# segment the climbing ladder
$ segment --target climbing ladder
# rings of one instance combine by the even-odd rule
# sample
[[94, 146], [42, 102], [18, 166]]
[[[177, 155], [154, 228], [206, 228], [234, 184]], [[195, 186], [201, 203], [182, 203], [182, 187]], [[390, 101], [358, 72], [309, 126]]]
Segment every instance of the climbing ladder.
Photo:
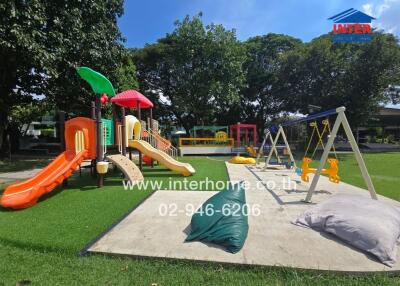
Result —
[[126, 179], [128, 180], [134, 185], [144, 180], [143, 174], [141, 172], [139, 168], [127, 157], [120, 154], [116, 154], [118, 155], [109, 155], [105, 158], [107, 159], [120, 169], [124, 174]]

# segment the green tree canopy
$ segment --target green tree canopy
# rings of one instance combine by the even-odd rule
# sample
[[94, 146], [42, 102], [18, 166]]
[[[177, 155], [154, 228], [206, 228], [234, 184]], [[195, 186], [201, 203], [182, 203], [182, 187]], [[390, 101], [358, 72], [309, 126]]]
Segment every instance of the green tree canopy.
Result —
[[80, 66], [88, 66], [110, 77], [111, 81], [115, 79], [114, 75], [121, 66], [121, 58], [125, 55], [121, 44], [122, 38], [117, 25], [117, 18], [123, 14], [123, 0], [108, 0], [78, 1], [56, 0], [52, 1], [36, 0], [25, 1], [21, 0], [14, 1], [3, 1], [0, 5], [0, 56], [0, 150], [8, 120], [9, 111], [15, 106], [32, 102], [32, 95], [44, 95], [49, 103], [56, 107], [75, 113], [89, 113], [90, 105], [93, 96], [89, 86], [79, 78], [75, 69]]
[[307, 112], [309, 104], [320, 106], [324, 109], [334, 108], [340, 106], [345, 106], [352, 125], [356, 126], [365, 122], [381, 103], [394, 99], [387, 91], [390, 84], [399, 83], [400, 59], [400, 49], [397, 39], [391, 34], [386, 34], [379, 32], [374, 32], [372, 41], [367, 43], [336, 43], [332, 42], [330, 35], [324, 35], [313, 40], [304, 47], [287, 54], [279, 76], [282, 90], [289, 103], [286, 107], [286, 110]]
[[247, 56], [245, 64], [246, 81], [247, 85], [242, 91], [241, 103], [237, 110], [231, 114], [241, 114], [241, 120], [247, 122], [252, 122], [257, 123], [258, 129], [262, 133], [267, 123], [273, 118], [279, 115], [281, 112], [286, 110], [286, 97], [281, 88], [279, 74], [284, 60], [284, 56], [287, 52], [299, 49], [303, 46], [302, 41], [289, 36], [277, 34], [268, 34], [268, 35], [251, 38], [244, 43], [247, 52]]
[[229, 106], [239, 103], [239, 93], [244, 83], [244, 76], [242, 66], [245, 59], [244, 49], [236, 38], [234, 31], [228, 31], [221, 25], [212, 25], [204, 26], [199, 15], [192, 18], [187, 17], [182, 21], [175, 22], [175, 30], [161, 39], [155, 44], [147, 46], [143, 49], [136, 52], [135, 58], [138, 70], [141, 91], [157, 102], [157, 106], [177, 119], [180, 124], [188, 131], [193, 125], [202, 124], [213, 124], [218, 114], [224, 114]]

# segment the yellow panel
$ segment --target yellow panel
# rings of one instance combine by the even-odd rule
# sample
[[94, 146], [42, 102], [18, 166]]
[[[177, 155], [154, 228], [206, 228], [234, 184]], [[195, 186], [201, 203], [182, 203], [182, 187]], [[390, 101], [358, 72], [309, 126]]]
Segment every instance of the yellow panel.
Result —
[[75, 134], [75, 149], [76, 153], [78, 153], [84, 150], [85, 148], [84, 135], [82, 131], [77, 131]]

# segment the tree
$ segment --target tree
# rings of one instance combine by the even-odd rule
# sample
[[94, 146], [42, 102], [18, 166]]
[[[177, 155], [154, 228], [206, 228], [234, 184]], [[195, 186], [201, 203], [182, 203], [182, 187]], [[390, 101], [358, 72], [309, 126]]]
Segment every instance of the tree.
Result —
[[121, 64], [116, 70], [113, 74], [114, 79], [115, 77], [115, 81], [114, 88], [115, 88], [120, 92], [127, 90], [133, 89], [137, 89], [139, 88], [139, 84], [136, 75], [137, 72], [136, 67], [134, 63], [130, 54], [129, 50], [125, 50], [125, 51], [122, 58], [122, 62]]
[[56, 107], [79, 113], [85, 111], [89, 113], [89, 104], [92, 96], [84, 82], [77, 77], [76, 68], [82, 65], [86, 65], [98, 70], [107, 75], [112, 74], [120, 67], [120, 60], [123, 52], [121, 44], [122, 39], [115, 19], [123, 13], [123, 0], [70, 1], [64, 0], [47, 1], [43, 0], [16, 1], [3, 1], [0, 5], [0, 56], [0, 151], [3, 146], [4, 132], [8, 124], [9, 113], [14, 106], [26, 104], [32, 101], [32, 95], [45, 95], [47, 100]]
[[286, 110], [285, 101], [285, 97], [280, 86], [280, 82], [279, 75], [284, 55], [288, 52], [299, 49], [302, 45], [302, 41], [289, 36], [277, 34], [268, 34], [268, 35], [251, 38], [244, 43], [247, 53], [247, 58], [244, 65], [246, 76], [247, 85], [243, 90], [243, 94], [241, 99], [241, 103], [231, 114], [234, 116], [241, 113], [240, 120], [257, 124], [259, 134], [262, 134], [265, 127], [271, 119], [279, 115], [281, 112]]
[[307, 112], [309, 104], [320, 106], [324, 109], [329, 109], [344, 105], [347, 109], [347, 114], [353, 126], [357, 126], [365, 122], [381, 103], [392, 99], [387, 91], [389, 85], [398, 82], [400, 67], [400, 49], [397, 39], [391, 34], [384, 34], [380, 32], [373, 32], [373, 41], [366, 43], [333, 43], [329, 35], [324, 35], [313, 40], [303, 49], [299, 49], [287, 54], [280, 76], [280, 84], [289, 102], [288, 109], [294, 111]]
[[152, 99], [157, 101], [156, 105], [160, 108], [156, 112], [165, 111], [167, 117], [173, 116], [187, 131], [195, 124], [213, 124], [217, 115], [225, 112], [227, 107], [239, 103], [239, 92], [244, 83], [244, 76], [242, 66], [245, 59], [245, 54], [243, 48], [236, 38], [234, 31], [226, 31], [222, 25], [214, 25], [204, 26], [201, 20], [201, 14], [192, 18], [186, 17], [182, 22], [178, 21], [175, 24], [175, 30], [161, 39], [155, 45], [149, 45], [135, 53], [135, 58], [141, 90]]

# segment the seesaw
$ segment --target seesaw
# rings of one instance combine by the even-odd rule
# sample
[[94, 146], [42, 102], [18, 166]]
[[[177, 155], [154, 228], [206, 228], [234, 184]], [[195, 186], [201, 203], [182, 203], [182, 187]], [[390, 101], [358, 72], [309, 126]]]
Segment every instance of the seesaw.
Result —
[[[324, 174], [329, 176], [329, 181], [333, 182], [334, 183], [338, 183], [340, 182], [340, 178], [338, 175], [339, 168], [338, 165], [338, 160], [333, 158], [328, 158], [327, 161], [330, 167], [325, 169], [325, 168], [321, 170], [321, 174]], [[317, 173], [317, 168], [310, 168], [309, 165], [312, 161], [312, 159], [308, 157], [304, 157], [301, 169], [301, 179], [306, 182], [309, 182], [309, 178], [308, 174], [312, 173], [313, 174]]]

